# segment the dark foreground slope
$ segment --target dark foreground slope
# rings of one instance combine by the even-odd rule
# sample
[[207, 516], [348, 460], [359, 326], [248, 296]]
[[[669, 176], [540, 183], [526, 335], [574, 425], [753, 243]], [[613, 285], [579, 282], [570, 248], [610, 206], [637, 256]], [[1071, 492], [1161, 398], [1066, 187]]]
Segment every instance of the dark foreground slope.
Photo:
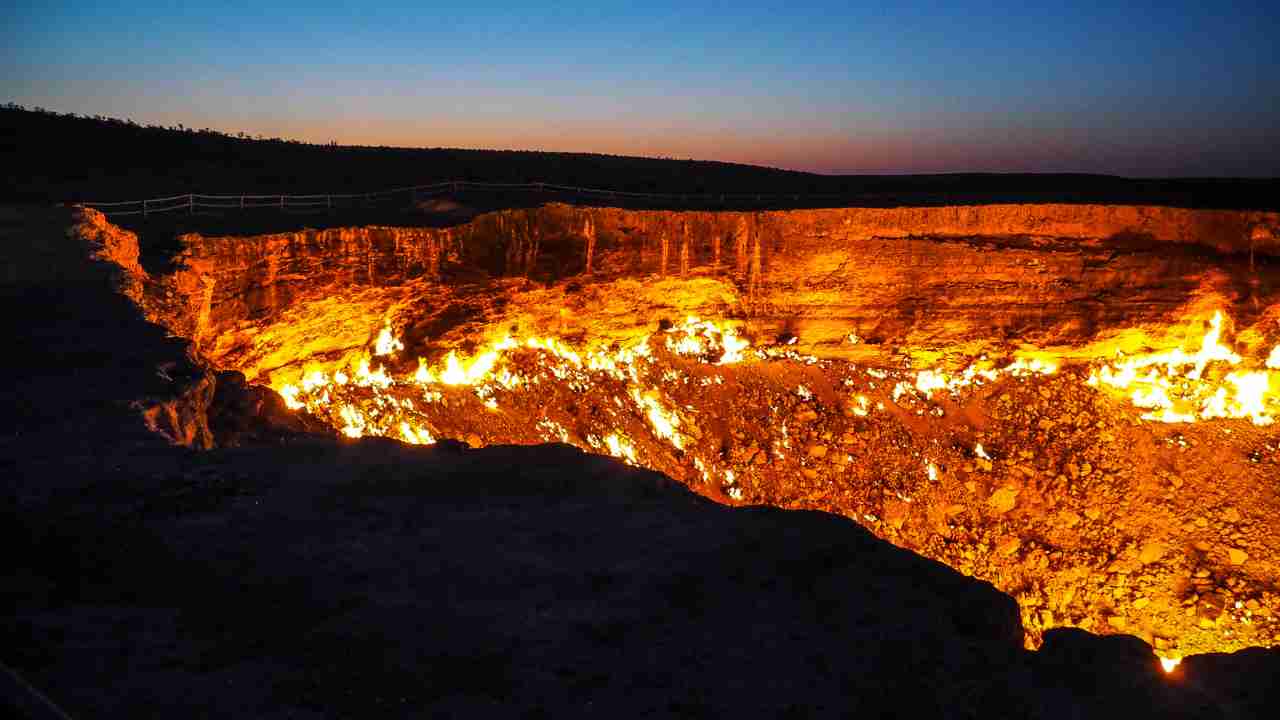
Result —
[[[181, 362], [181, 345], [140, 320], [100, 265], [81, 260], [87, 250], [63, 239], [68, 213], [0, 213], [5, 335], [10, 338], [0, 395], [12, 410], [0, 425], [0, 460], [8, 477], [0, 527], [8, 560], [0, 571], [0, 658], [76, 717], [743, 717], [821, 717], [855, 713], [894, 717], [1252, 717], [1265, 715], [1277, 699], [1277, 655], [1266, 650], [1188, 660], [1174, 677], [1162, 676], [1148, 647], [1134, 638], [1051, 632], [1042, 652], [1024, 652], [1014, 602], [987, 585], [879, 541], [850, 521], [830, 515], [711, 505], [666, 478], [560, 446], [467, 450], [450, 443], [424, 448], [295, 434], [246, 448], [200, 453], [169, 447], [144, 429], [129, 401], [158, 394], [196, 372]], [[16, 705], [23, 696], [9, 681], [0, 699]]]
[[[135, 200], [193, 193], [240, 195], [255, 194], [362, 193], [442, 181], [468, 180], [495, 183], [543, 182], [629, 192], [694, 194], [781, 193], [792, 197], [762, 201], [765, 207], [808, 207], [976, 204], [999, 202], [1074, 202], [1244, 209], [1280, 209], [1280, 179], [1138, 179], [1082, 174], [959, 174], [904, 176], [866, 175], [830, 176], [731, 163], [573, 153], [320, 145], [277, 139], [251, 139], [202, 130], [140, 126], [128, 121], [73, 116], [3, 107], [0, 118], [0, 201], [51, 202]], [[713, 197], [702, 201], [707, 207], [749, 207], [760, 199]], [[693, 198], [662, 200], [679, 207], [698, 207]], [[522, 199], [485, 197], [480, 200], [508, 206]]]

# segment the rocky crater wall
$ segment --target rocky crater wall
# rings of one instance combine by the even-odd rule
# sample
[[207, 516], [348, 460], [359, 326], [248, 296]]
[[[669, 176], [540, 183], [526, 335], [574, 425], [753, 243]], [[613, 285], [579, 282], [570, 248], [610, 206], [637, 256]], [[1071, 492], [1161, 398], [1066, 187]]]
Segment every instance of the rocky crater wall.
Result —
[[[970, 353], [1002, 346], [1076, 348], [1135, 327], [1154, 330], [1125, 340], [1132, 345], [1182, 341], [1155, 337], [1155, 329], [1169, 324], [1206, 303], [1229, 309], [1246, 344], [1263, 345], [1280, 284], [1280, 217], [1273, 213], [1088, 205], [1006, 205], [886, 209], [864, 208], [762, 212], [639, 211], [552, 205], [486, 214], [451, 229], [364, 227], [237, 237], [182, 236], [180, 252], [149, 277], [126, 250], [113, 250], [132, 277], [146, 277], [135, 293], [151, 319], [192, 340], [198, 352], [217, 366], [238, 368], [253, 377], [296, 371], [303, 359], [339, 361], [392, 321], [423, 356], [468, 343], [499, 325], [569, 335], [585, 333], [584, 320], [589, 314], [595, 334], [627, 336], [688, 313], [740, 320], [749, 336], [798, 338], [798, 350], [826, 357], [890, 360], [904, 355], [936, 361], [957, 348]], [[106, 228], [106, 220], [89, 211], [93, 224]]]

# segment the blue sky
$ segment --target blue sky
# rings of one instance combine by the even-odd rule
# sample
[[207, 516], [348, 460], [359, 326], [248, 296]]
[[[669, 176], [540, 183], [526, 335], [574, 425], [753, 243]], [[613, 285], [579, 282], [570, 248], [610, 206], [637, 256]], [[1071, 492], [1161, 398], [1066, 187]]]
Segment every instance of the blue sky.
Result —
[[0, 99], [61, 110], [322, 141], [420, 146], [528, 148], [721, 159], [825, 172], [1080, 171], [1143, 175], [1280, 175], [1280, 11], [1264, 3], [1088, 3], [1031, 8], [1022, 3], [588, 3], [382, 3], [365, 7], [301, 3], [99, 2], [92, 4], [18, 1], [0, 26]]

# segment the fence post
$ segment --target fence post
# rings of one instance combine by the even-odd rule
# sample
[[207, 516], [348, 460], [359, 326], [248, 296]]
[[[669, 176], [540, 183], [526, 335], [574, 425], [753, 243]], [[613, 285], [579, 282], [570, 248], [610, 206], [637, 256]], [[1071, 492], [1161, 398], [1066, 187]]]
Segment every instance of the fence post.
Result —
[[331, 197], [330, 195], [326, 195], [326, 208], [331, 211], [332, 207], [331, 202]]
[[189, 215], [194, 215], [194, 195], [189, 193], [188, 197], [188, 201]]
[[244, 197], [242, 194], [239, 199], [239, 206], [242, 211], [244, 208]]
[[285, 206], [284, 201], [284, 196], [283, 194], [279, 196], [279, 206], [282, 210]]
[[148, 215], [148, 201], [143, 199], [142, 204], [144, 218]]

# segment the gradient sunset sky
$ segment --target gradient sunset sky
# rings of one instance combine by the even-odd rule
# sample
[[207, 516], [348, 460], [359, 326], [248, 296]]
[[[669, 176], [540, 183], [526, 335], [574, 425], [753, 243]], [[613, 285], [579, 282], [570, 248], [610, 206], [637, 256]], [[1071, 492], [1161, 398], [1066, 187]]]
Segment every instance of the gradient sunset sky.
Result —
[[1135, 176], [1280, 176], [1280, 2], [1067, 3], [1034, 9], [1023, 3], [833, 2], [829, 3], [685, 2], [430, 3], [383, 0], [363, 6], [260, 2], [69, 2], [17, 0], [6, 4], [0, 30], [0, 100], [61, 111], [346, 144], [558, 150], [722, 160], [829, 173], [1008, 171], [1112, 173]]

